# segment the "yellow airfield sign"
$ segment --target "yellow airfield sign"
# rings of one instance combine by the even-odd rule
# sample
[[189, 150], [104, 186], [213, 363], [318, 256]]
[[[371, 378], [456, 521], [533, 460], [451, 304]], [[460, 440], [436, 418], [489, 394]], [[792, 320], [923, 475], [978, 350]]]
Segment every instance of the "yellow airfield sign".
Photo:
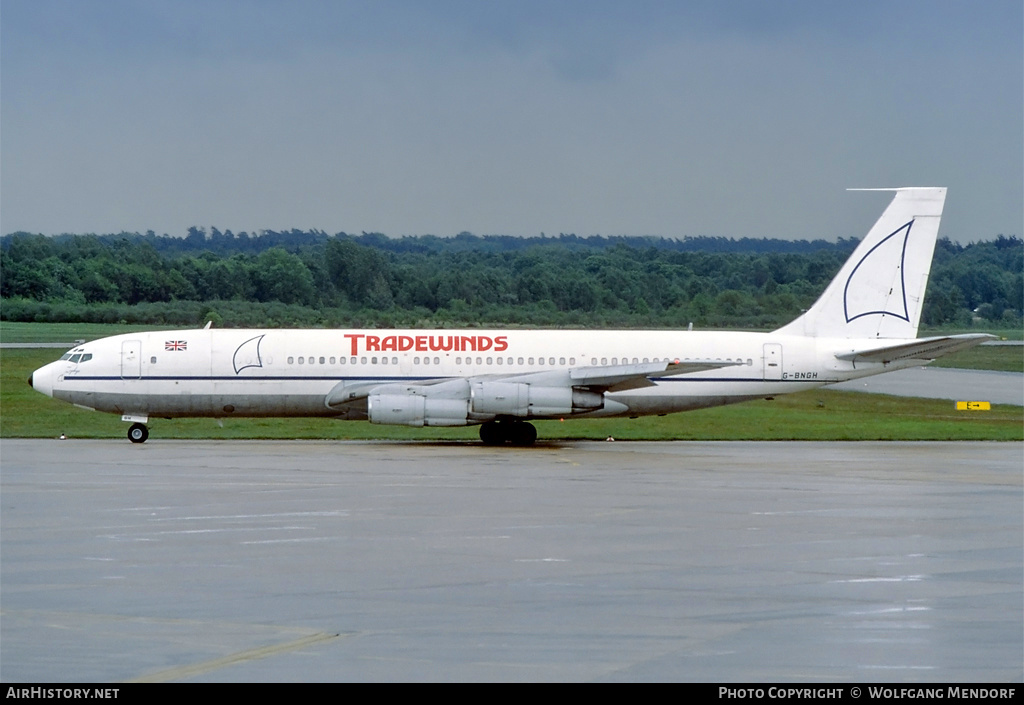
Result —
[[979, 411], [984, 410], [986, 411], [991, 409], [991, 403], [987, 401], [956, 401], [956, 409], [959, 411]]

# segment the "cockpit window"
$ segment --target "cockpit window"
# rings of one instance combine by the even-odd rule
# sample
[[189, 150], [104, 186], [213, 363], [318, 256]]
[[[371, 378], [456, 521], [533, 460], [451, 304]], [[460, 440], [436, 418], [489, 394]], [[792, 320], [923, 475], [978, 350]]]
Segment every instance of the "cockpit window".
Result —
[[60, 360], [65, 361], [70, 359], [72, 355], [70, 352], [69, 353], [65, 353], [60, 359]]
[[78, 363], [83, 355], [79, 354], [75, 354], [71, 356], [70, 361], [74, 363]]

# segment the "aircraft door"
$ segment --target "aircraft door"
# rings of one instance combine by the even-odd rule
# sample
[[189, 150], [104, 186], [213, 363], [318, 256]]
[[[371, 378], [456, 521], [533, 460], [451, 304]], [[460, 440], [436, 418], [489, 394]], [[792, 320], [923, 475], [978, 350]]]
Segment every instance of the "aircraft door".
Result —
[[782, 381], [782, 344], [763, 344], [763, 363], [764, 361], [763, 376], [764, 380], [769, 381]]
[[121, 361], [121, 375], [122, 379], [137, 379], [141, 378], [141, 341], [137, 340], [131, 340], [122, 342]]

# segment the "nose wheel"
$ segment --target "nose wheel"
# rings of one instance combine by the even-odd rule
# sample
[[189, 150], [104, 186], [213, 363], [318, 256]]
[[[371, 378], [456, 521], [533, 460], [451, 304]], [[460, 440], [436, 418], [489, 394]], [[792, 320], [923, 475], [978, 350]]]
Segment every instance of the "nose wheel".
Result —
[[134, 443], [143, 443], [148, 439], [149, 433], [146, 425], [139, 423], [135, 423], [130, 426], [127, 434], [130, 441]]

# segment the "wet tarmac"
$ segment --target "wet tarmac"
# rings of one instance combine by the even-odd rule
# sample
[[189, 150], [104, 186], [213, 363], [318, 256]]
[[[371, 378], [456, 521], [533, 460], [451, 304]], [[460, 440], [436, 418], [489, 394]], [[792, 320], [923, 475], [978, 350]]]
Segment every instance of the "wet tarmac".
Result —
[[842, 390], [884, 394], [899, 396], [968, 401], [988, 401], [994, 404], [1006, 404], [1024, 406], [1024, 374], [1011, 372], [928, 367], [915, 367], [833, 385], [829, 388]]
[[297, 442], [60, 441], [4, 439], [0, 480], [0, 679], [6, 682], [152, 681], [1020, 681], [1024, 675], [1024, 502], [1021, 443], [542, 443], [530, 449], [487, 448], [471, 443]]

